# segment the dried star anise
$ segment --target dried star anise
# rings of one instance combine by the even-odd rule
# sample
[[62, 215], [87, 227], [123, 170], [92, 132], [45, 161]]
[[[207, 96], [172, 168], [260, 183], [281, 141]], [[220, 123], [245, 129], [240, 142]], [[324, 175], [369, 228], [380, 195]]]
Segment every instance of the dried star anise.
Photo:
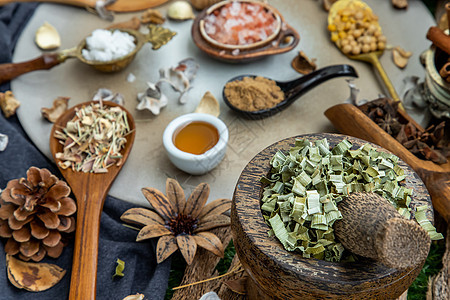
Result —
[[450, 147], [448, 139], [445, 134], [445, 121], [436, 126], [432, 125], [424, 131], [418, 130], [415, 125], [410, 122], [405, 123], [398, 113], [398, 102], [392, 102], [386, 98], [380, 98], [370, 102], [364, 107], [359, 107], [363, 112], [381, 128], [393, 137], [413, 154], [422, 159], [430, 160], [438, 164], [443, 164], [447, 162], [447, 158], [450, 154]]
[[223, 257], [224, 253], [224, 246], [218, 237], [214, 234], [208, 231], [216, 227], [227, 226], [230, 224], [230, 217], [223, 214], [231, 208], [231, 200], [227, 199], [218, 199], [204, 206], [209, 196], [209, 185], [205, 183], [199, 184], [194, 190], [187, 201], [183, 190], [177, 181], [169, 178], [166, 182], [166, 196], [159, 191], [153, 188], [144, 188], [141, 190], [156, 212], [143, 208], [133, 208], [126, 211], [121, 217], [123, 221], [144, 226], [140, 231], [136, 240], [139, 241], [151, 238], [160, 237], [157, 246], [157, 262], [161, 263], [179, 248], [188, 265], [192, 263], [198, 246], [210, 251], [218, 256]]

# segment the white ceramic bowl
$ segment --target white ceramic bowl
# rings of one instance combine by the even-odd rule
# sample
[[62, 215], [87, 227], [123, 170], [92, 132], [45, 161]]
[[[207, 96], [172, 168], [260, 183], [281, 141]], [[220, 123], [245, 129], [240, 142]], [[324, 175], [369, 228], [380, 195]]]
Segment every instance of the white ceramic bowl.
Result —
[[[222, 160], [225, 154], [229, 136], [227, 126], [218, 118], [208, 114], [198, 113], [190, 113], [178, 117], [169, 123], [164, 132], [163, 137], [163, 144], [171, 162], [178, 168], [192, 175], [202, 175], [214, 169]], [[219, 140], [215, 146], [203, 154], [198, 155], [185, 152], [180, 150], [174, 145], [173, 136], [176, 131], [179, 127], [193, 121], [201, 121], [206, 122], [214, 126], [219, 131]]]

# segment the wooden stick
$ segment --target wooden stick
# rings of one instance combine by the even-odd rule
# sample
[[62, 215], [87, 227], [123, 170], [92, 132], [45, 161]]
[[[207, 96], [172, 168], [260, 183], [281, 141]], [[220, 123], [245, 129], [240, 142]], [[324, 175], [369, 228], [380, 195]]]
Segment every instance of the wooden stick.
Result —
[[412, 220], [408, 220], [401, 216], [391, 204], [386, 199], [375, 193], [353, 193], [342, 201], [338, 203], [339, 210], [342, 214], [343, 219], [336, 221], [334, 227], [336, 236], [345, 248], [358, 255], [374, 259], [388, 267], [398, 269], [412, 268], [424, 263], [429, 251], [431, 242], [430, 238], [426, 230], [421, 227], [418, 223]]
[[447, 24], [449, 31], [450, 29], [450, 2], [448, 3], [446, 3], [445, 6], [447, 17], [447, 22], [448, 26]]
[[441, 29], [435, 26], [433, 26], [429, 28], [429, 29], [426, 36], [427, 39], [433, 42], [434, 45], [439, 48], [443, 51], [450, 55], [450, 36], [446, 35]]

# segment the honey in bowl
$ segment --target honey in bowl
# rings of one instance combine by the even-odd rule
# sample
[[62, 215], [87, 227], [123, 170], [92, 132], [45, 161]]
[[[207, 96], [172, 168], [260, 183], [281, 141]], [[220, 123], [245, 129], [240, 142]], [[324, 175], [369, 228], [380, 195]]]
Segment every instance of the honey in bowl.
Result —
[[219, 133], [216, 127], [209, 123], [202, 121], [192, 121], [182, 126], [176, 130], [173, 136], [173, 142], [176, 148], [184, 152], [199, 155], [204, 153], [215, 146], [219, 140]]

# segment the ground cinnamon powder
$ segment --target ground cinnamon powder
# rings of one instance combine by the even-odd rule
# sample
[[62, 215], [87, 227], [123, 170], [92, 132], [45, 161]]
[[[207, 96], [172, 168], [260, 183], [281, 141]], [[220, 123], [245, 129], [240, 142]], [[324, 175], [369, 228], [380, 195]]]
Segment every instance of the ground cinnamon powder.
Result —
[[273, 107], [284, 100], [285, 96], [275, 81], [259, 76], [254, 78], [248, 77], [244, 77], [243, 80], [238, 80], [226, 83], [224, 92], [226, 97], [231, 104], [239, 109], [246, 111], [256, 111], [266, 109]]

